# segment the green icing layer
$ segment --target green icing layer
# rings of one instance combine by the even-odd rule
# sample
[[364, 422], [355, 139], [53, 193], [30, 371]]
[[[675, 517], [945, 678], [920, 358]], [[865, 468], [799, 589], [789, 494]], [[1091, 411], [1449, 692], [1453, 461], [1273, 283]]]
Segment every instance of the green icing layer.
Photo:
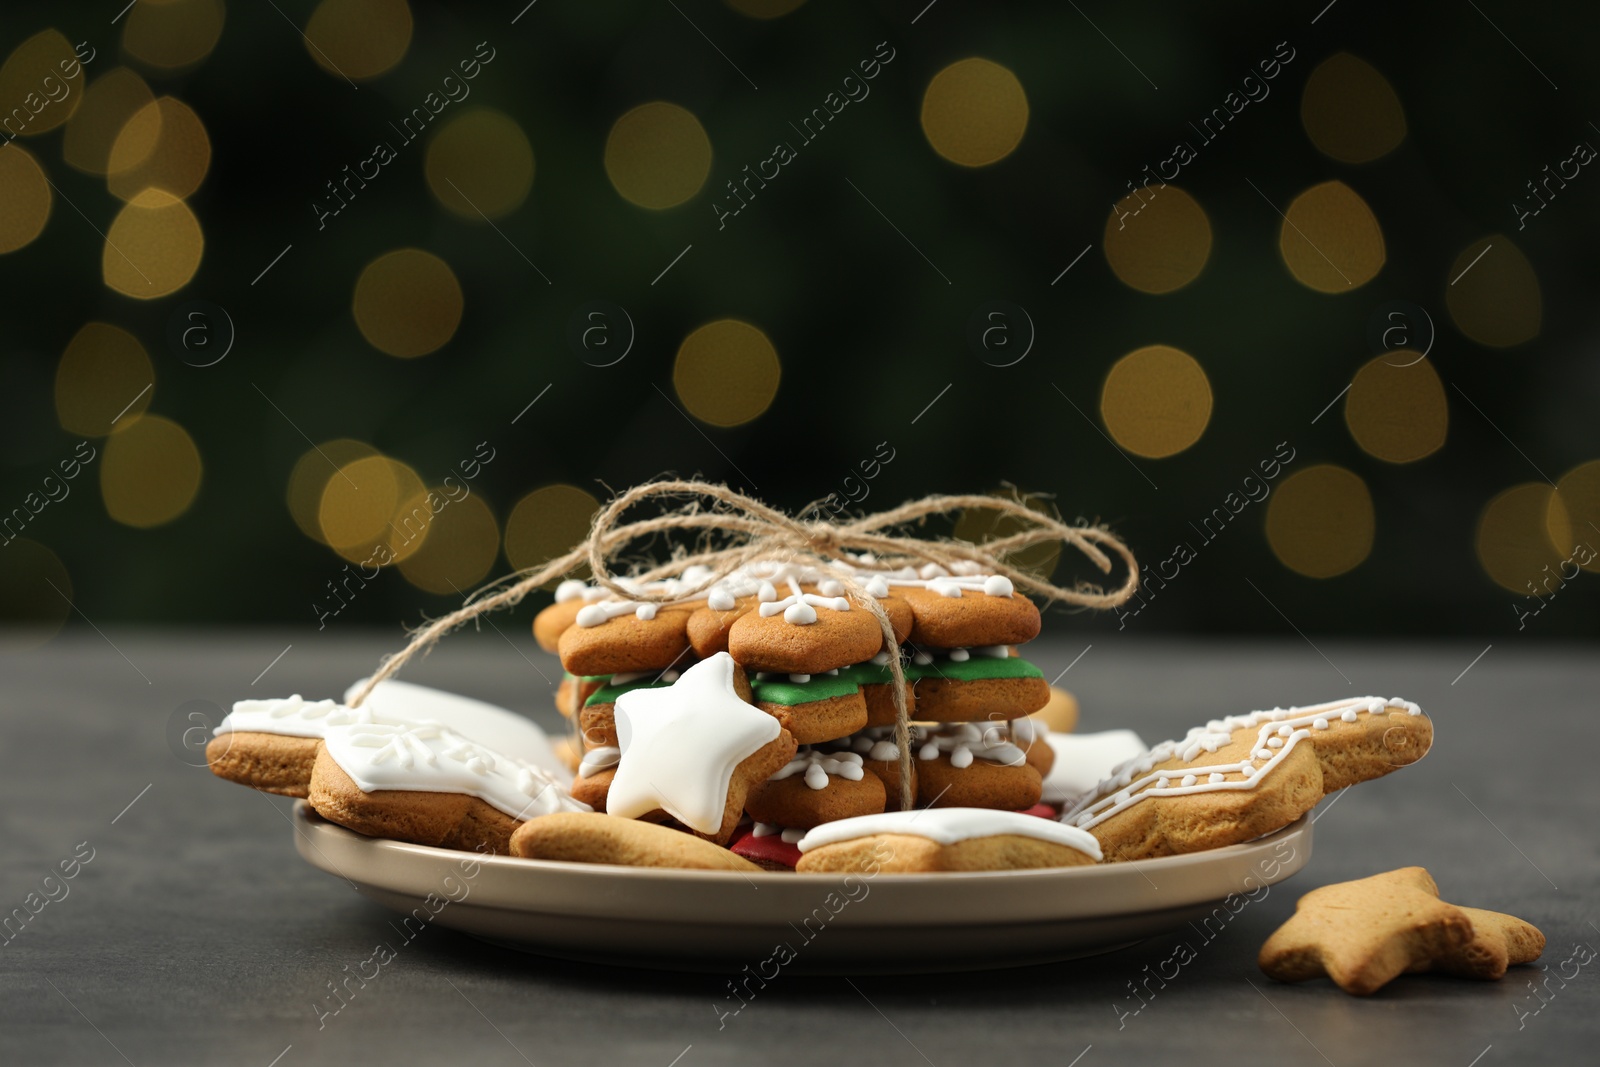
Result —
[[[865, 662], [840, 669], [837, 675], [815, 675], [809, 682], [797, 683], [786, 680], [751, 681], [757, 701], [785, 705], [795, 705], [848, 695], [859, 686], [892, 683], [892, 676], [888, 666]], [[973, 655], [967, 661], [959, 662], [941, 659], [930, 665], [907, 664], [904, 668], [904, 677], [912, 682], [924, 678], [946, 678], [963, 681], [1015, 678], [1042, 678], [1042, 672], [1033, 664], [1018, 657], [999, 658]]]
[[599, 682], [603, 683], [613, 676], [609, 674], [592, 676], [575, 676], [569, 672], [563, 671], [564, 679], [569, 681], [576, 680], [580, 680], [586, 682]]
[[787, 675], [768, 681], [752, 679], [751, 685], [756, 701], [784, 705], [795, 705], [850, 695], [857, 692], [859, 682], [847, 676], [846, 671], [842, 670], [838, 676], [828, 674], [814, 675], [809, 682], [797, 683], [789, 681]]
[[585, 702], [585, 706], [606, 703], [614, 703], [621, 694], [637, 689], [659, 687], [672, 684], [658, 680], [641, 680], [617, 686], [606, 685], [599, 689], [589, 696]]
[[931, 665], [916, 668], [920, 673], [917, 677], [940, 677], [963, 681], [1018, 678], [1042, 678], [1042, 672], [1035, 665], [1019, 657], [998, 658], [986, 656], [972, 656], [967, 661], [958, 662], [942, 659]]

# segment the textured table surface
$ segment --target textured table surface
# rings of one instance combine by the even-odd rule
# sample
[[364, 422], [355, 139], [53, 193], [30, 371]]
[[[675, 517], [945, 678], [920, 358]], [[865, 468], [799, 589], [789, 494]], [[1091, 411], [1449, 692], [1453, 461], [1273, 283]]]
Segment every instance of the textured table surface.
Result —
[[[1600, 943], [1600, 790], [1594, 788], [1600, 661], [1592, 647], [1498, 643], [1479, 661], [1471, 644], [1177, 643], [1121, 634], [1041, 639], [1032, 657], [1081, 697], [1086, 730], [1130, 726], [1154, 742], [1218, 714], [1367, 693], [1413, 698], [1435, 717], [1437, 748], [1420, 766], [1323, 802], [1309, 868], [1244, 910], [1212, 941], [1186, 929], [1112, 955], [1048, 966], [960, 976], [824, 978], [782, 975], [719, 1028], [724, 978], [591, 968], [493, 948], [438, 926], [425, 931], [336, 1015], [319, 1018], [315, 1002], [388, 935], [388, 913], [297, 858], [283, 802], [221, 782], [180, 758], [184, 703], [267, 695], [336, 695], [395, 643], [386, 635], [83, 631], [30, 652], [0, 639], [0, 790], [6, 827], [0, 847], [0, 907], [13, 916], [0, 950], [0, 1064], [278, 1063], [635, 1064], [656, 1067], [755, 1062], [924, 1064], [1175, 1062], [1490, 1065], [1501, 1062], [1586, 1062], [1600, 1033], [1600, 959], [1578, 966]], [[1548, 934], [1547, 971], [1522, 967], [1497, 984], [1406, 976], [1368, 1000], [1344, 996], [1325, 981], [1283, 987], [1259, 974], [1254, 953], [1307, 889], [1413, 863], [1430, 869], [1448, 900], [1517, 913]], [[558, 668], [520, 635], [486, 630], [454, 637], [405, 677], [522, 709], [552, 726], [547, 680]], [[1162, 987], [1143, 980], [1186, 940], [1195, 958]], [[75, 878], [46, 883], [66, 860]]]

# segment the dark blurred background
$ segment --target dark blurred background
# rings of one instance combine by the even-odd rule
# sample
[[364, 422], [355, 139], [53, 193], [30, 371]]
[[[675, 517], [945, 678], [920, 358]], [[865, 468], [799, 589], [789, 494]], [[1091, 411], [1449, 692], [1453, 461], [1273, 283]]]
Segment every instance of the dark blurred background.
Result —
[[[789, 509], [828, 497], [870, 511], [932, 492], [1016, 492], [1067, 517], [1110, 523], [1150, 567], [1146, 598], [1122, 615], [1057, 620], [1055, 626], [1199, 633], [1483, 634], [1488, 641], [1594, 636], [1600, 521], [1600, 365], [1592, 354], [1600, 192], [1592, 67], [1600, 10], [1548, 2], [1022, 4], [667, 1], [494, 3], [118, 1], [92, 5], [5, 4], [0, 13], [5, 148], [0, 148], [0, 402], [0, 611], [40, 630], [107, 622], [288, 624], [317, 630], [421, 620], [486, 580], [538, 562], [575, 541], [609, 493], [667, 472], [705, 475]], [[981, 538], [991, 524], [971, 514], [939, 529]], [[1064, 557], [1057, 581], [1090, 573]]]

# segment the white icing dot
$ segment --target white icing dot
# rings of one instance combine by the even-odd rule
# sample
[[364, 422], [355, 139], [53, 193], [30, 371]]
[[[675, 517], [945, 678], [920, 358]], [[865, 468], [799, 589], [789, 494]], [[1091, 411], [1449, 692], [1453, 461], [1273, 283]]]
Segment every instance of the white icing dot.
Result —
[[844, 591], [844, 587], [839, 581], [830, 579], [822, 582], [818, 585], [818, 590], [821, 595], [829, 597], [838, 597], [842, 595]]
[[947, 575], [948, 573], [943, 567], [935, 563], [927, 563], [922, 566], [918, 572], [920, 577], [926, 580]]
[[950, 761], [952, 766], [958, 769], [964, 769], [971, 766], [973, 759], [973, 755], [970, 749], [965, 745], [957, 745], [950, 754]]
[[757, 596], [758, 601], [763, 602], [772, 602], [778, 600], [778, 595], [776, 590], [772, 583], [768, 581], [762, 581], [758, 587]]
[[804, 829], [789, 828], [781, 831], [781, 840], [786, 843], [791, 844], [797, 844], [804, 836], [806, 832]]
[[1209, 777], [1208, 781], [1212, 784], [1217, 784], [1225, 781], [1225, 774], [1213, 772]]
[[580, 580], [568, 579], [560, 583], [555, 592], [555, 599], [556, 603], [562, 603], [582, 596], [587, 588], [585, 583]]
[[1241, 773], [1247, 778], [1255, 776], [1257, 772], [1257, 768], [1250, 764], [1246, 764], [1241, 769]]
[[898, 746], [890, 741], [879, 741], [871, 745], [868, 753], [871, 759], [884, 762], [898, 760], [899, 756]]
[[736, 598], [726, 589], [718, 588], [712, 590], [708, 598], [708, 607], [716, 611], [730, 611], [736, 606]]
[[1014, 585], [1010, 579], [1002, 575], [992, 575], [985, 579], [983, 586], [983, 590], [988, 596], [1007, 597], [1014, 594]]
[[971, 655], [967, 649], [963, 648], [958, 648], [950, 651], [948, 658], [954, 662], [965, 662], [969, 660]]
[[607, 621], [608, 616], [604, 607], [599, 604], [589, 604], [580, 609], [576, 619], [578, 625], [587, 628], [595, 627]]
[[771, 836], [780, 832], [781, 828], [775, 824], [756, 822], [753, 829], [753, 836], [760, 838], [761, 837]]
[[797, 684], [804, 684], [810, 682], [812, 676], [808, 674], [801, 674], [791, 673], [789, 677], [790, 682]]
[[884, 598], [889, 596], [889, 585], [885, 579], [880, 576], [872, 578], [866, 585], [865, 588], [868, 594], [876, 598]]
[[1266, 760], [1270, 760], [1274, 753], [1268, 748], [1260, 748], [1255, 754], [1257, 759]]
[[939, 754], [939, 748], [937, 743], [931, 742], [922, 747], [918, 753], [918, 758], [924, 760], [931, 760], [936, 758]]
[[658, 605], [652, 603], [646, 602], [640, 603], [636, 611], [636, 615], [640, 620], [649, 621], [656, 618], [658, 609]]
[[873, 665], [880, 666], [888, 666], [890, 659], [890, 654], [885, 651], [881, 651], [872, 657], [870, 661]]
[[1280, 737], [1288, 737], [1294, 732], [1292, 727], [1288, 725], [1284, 725], [1279, 728], [1278, 733]]
[[815, 623], [818, 618], [816, 611], [812, 606], [802, 601], [791, 605], [784, 612], [784, 619], [791, 624], [804, 625]]
[[813, 790], [821, 790], [827, 786], [828, 774], [821, 763], [812, 763], [805, 772], [805, 784]]
[[1181, 785], [1185, 787], [1194, 786], [1197, 782], [1197, 777], [1191, 774], [1189, 775], [1185, 775], [1181, 781]]
[[919, 665], [925, 666], [933, 663], [933, 656], [925, 651], [917, 651], [913, 657], [913, 662]]
[[1170, 780], [1165, 776], [1160, 776], [1157, 781], [1156, 786], [1158, 788], [1167, 788]]
[[1313, 720], [1313, 727], [1318, 730], [1325, 730], [1331, 728], [1327, 718], [1319, 717]]
[[1349, 723], [1353, 723], [1357, 721], [1358, 715], [1354, 709], [1344, 711], [1340, 717], [1342, 721]]
[[1284, 743], [1283, 739], [1279, 737], [1271, 737], [1267, 743], [1269, 747], [1274, 749], [1282, 747]]

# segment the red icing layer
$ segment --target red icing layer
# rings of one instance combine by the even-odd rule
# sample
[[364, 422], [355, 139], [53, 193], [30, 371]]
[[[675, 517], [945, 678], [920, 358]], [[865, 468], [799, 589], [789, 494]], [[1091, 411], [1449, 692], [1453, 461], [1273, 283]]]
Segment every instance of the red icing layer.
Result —
[[1032, 815], [1048, 819], [1055, 819], [1058, 813], [1049, 805], [1040, 803], [1019, 812], [1022, 814]]
[[797, 864], [802, 855], [796, 844], [784, 842], [780, 832], [761, 837], [756, 837], [752, 828], [738, 835], [730, 847], [732, 852], [754, 862], [774, 862], [792, 868]]

